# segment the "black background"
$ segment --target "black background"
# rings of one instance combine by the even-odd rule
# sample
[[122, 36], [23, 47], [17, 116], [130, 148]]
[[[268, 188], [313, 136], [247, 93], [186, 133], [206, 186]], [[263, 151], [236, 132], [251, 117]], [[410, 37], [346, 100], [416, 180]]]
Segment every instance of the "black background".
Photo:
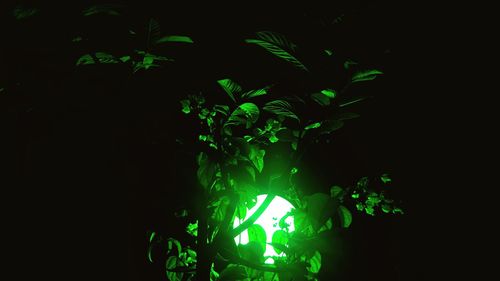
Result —
[[[295, 75], [279, 69], [267, 69], [260, 64], [255, 53], [243, 58], [230, 52], [235, 41], [259, 30], [274, 30], [286, 34], [300, 46], [319, 39], [339, 54], [384, 70], [384, 77], [353, 90], [370, 92], [374, 97], [355, 109], [363, 116], [343, 128], [327, 151], [310, 151], [303, 163], [304, 182], [314, 180], [316, 187], [308, 187], [310, 191], [326, 191], [332, 183], [348, 184], [365, 175], [391, 173], [396, 196], [404, 202], [405, 215], [368, 217], [355, 214], [353, 227], [332, 243], [339, 253], [324, 257], [321, 280], [434, 280], [444, 262], [441, 253], [451, 251], [446, 238], [437, 230], [453, 220], [444, 205], [434, 203], [451, 188], [442, 175], [453, 168], [439, 161], [454, 155], [447, 143], [439, 136], [455, 126], [437, 106], [447, 97], [429, 70], [441, 66], [430, 53], [441, 51], [437, 40], [441, 34], [434, 29], [430, 17], [417, 6], [356, 2], [307, 6], [290, 3], [286, 6], [234, 5], [230, 6], [162, 4], [141, 2], [130, 4], [125, 16], [115, 19], [78, 17], [78, 11], [89, 5], [59, 4], [39, 6], [41, 13], [23, 21], [15, 21], [6, 8], [1, 62], [4, 91], [0, 93], [2, 152], [6, 165], [2, 188], [7, 227], [5, 243], [15, 251], [9, 257], [21, 266], [14, 274], [24, 281], [23, 274], [48, 275], [53, 278], [99, 280], [166, 280], [161, 266], [146, 263], [147, 232], [153, 230], [173, 236], [183, 235], [172, 212], [193, 201], [189, 183], [193, 180], [192, 161], [175, 148], [175, 132], [189, 132], [189, 126], [180, 122], [178, 99], [189, 91], [226, 77], [242, 80], [276, 77], [284, 80]], [[130, 70], [122, 67], [76, 69], [73, 65], [80, 55], [96, 49], [126, 55], [137, 42], [125, 40], [128, 29], [142, 29], [150, 17], [158, 18], [165, 33], [189, 34], [202, 48], [179, 54], [185, 62], [174, 67], [131, 75]], [[344, 14], [341, 22], [328, 30], [323, 24]], [[70, 40], [77, 36], [90, 39], [77, 45]]]

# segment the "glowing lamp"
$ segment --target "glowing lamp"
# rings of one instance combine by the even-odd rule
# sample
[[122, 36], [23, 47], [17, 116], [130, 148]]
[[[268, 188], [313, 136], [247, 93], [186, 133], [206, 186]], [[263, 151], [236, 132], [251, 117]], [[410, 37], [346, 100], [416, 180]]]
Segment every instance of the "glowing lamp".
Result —
[[[288, 225], [287, 229], [289, 233], [295, 231], [293, 216], [287, 215], [295, 208], [290, 202], [279, 196], [275, 196], [267, 208], [255, 222], [254, 224], [260, 225], [265, 230], [267, 243], [271, 243], [273, 235], [276, 231], [281, 230], [279, 222], [283, 217], [287, 216], [283, 221]], [[233, 225], [234, 229], [251, 216], [259, 207], [264, 201], [267, 195], [259, 195], [257, 198], [257, 204], [250, 209], [247, 209], [246, 217], [243, 219], [236, 218]], [[266, 248], [264, 254], [265, 257], [269, 257], [264, 262], [268, 264], [273, 264], [275, 260], [271, 257], [284, 256], [285, 253], [278, 254], [271, 244], [266, 244]], [[248, 230], [244, 230], [241, 234], [235, 237], [236, 244], [246, 245], [249, 241]]]

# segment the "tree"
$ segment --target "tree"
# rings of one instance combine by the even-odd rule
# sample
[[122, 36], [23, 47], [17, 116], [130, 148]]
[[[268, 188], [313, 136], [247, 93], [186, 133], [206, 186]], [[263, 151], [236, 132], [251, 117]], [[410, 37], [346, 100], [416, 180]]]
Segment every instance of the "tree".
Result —
[[[232, 77], [220, 77], [200, 86], [197, 93], [187, 93], [177, 102], [187, 121], [193, 125], [186, 135], [178, 134], [178, 144], [195, 153], [197, 170], [192, 172], [197, 178], [198, 209], [179, 211], [178, 216], [191, 218], [190, 223], [184, 226], [187, 232], [196, 238], [196, 243], [189, 245], [172, 237], [164, 237], [154, 231], [150, 233], [149, 261], [161, 260], [159, 253], [166, 253], [165, 263], [168, 280], [190, 280], [195, 277], [199, 280], [244, 280], [248, 279], [273, 280], [315, 280], [321, 268], [321, 246], [324, 233], [350, 227], [352, 220], [351, 210], [357, 210], [373, 216], [377, 212], [398, 214], [403, 212], [386, 193], [383, 187], [392, 181], [387, 173], [376, 177], [363, 177], [348, 187], [331, 183], [330, 192], [309, 194], [297, 186], [294, 179], [300, 175], [299, 163], [309, 147], [327, 145], [334, 134], [359, 115], [351, 111], [352, 106], [371, 96], [353, 96], [349, 91], [351, 86], [373, 80], [382, 75], [382, 71], [334, 54], [331, 49], [320, 46], [302, 48], [280, 33], [272, 31], [259, 31], [238, 41], [247, 49], [251, 49], [262, 65], [290, 70], [290, 74], [270, 81], [269, 77], [259, 79], [259, 72], [252, 77], [253, 83]], [[81, 55], [75, 63], [76, 67], [123, 65], [128, 67], [131, 73], [147, 75], [148, 71], [175, 63], [177, 58], [160, 47], [169, 44], [198, 45], [198, 38], [176, 34], [163, 34], [158, 21], [152, 18], [145, 23], [145, 33], [129, 30], [130, 35], [145, 39], [131, 53], [119, 54], [95, 49]], [[284, 198], [294, 207], [274, 219], [276, 231], [271, 233], [263, 226], [256, 223], [273, 203]], [[83, 17], [120, 15], [121, 7], [110, 5], [86, 7], [82, 12]], [[21, 20], [34, 14], [37, 10], [17, 8], [15, 15]], [[280, 155], [281, 163], [270, 164], [269, 158]], [[326, 70], [334, 69], [340, 78], [332, 79]], [[243, 234], [249, 239], [246, 243], [240, 242]], [[74, 37], [72, 42], [79, 43], [83, 38]]]

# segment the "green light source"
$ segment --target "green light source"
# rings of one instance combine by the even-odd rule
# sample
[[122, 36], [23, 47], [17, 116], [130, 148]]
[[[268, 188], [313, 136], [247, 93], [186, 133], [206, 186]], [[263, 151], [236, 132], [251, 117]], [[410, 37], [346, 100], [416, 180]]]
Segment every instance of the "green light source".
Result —
[[[271, 243], [273, 235], [276, 231], [283, 230], [283, 221], [280, 227], [280, 220], [283, 220], [286, 226], [285, 230], [290, 233], [295, 230], [294, 219], [289, 213], [295, 208], [288, 200], [276, 195], [267, 208], [255, 222], [254, 224], [260, 225], [265, 230], [267, 243]], [[234, 229], [235, 228], [240, 225], [254, 213], [264, 201], [267, 195], [259, 195], [257, 198], [257, 202], [255, 206], [248, 210], [244, 219], [240, 219], [236, 218], [233, 224]], [[270, 244], [266, 244], [266, 248], [264, 254], [265, 257], [269, 257], [264, 262], [268, 264], [273, 264], [275, 260], [271, 257], [284, 256], [286, 255], [284, 253], [278, 254]], [[241, 244], [246, 245], [249, 241], [248, 230], [244, 230], [241, 234], [235, 237], [236, 244]]]

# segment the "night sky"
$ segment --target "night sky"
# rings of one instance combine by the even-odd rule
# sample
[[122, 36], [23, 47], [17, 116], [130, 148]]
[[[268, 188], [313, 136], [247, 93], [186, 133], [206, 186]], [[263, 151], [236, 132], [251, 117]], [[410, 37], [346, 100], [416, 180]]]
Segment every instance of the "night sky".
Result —
[[[425, 221], [434, 214], [425, 200], [438, 183], [432, 179], [438, 172], [440, 163], [427, 158], [445, 144], [431, 133], [442, 128], [436, 124], [429, 132], [426, 126], [435, 112], [424, 108], [431, 98], [419, 96], [417, 81], [429, 86], [433, 81], [413, 66], [433, 62], [430, 58], [419, 55], [421, 30], [411, 6], [397, 7], [387, 4], [352, 2], [348, 4], [305, 6], [294, 4], [284, 7], [251, 5], [214, 7], [147, 3], [142, 1], [128, 5], [125, 14], [119, 17], [81, 17], [78, 12], [89, 5], [62, 4], [53, 6], [23, 2], [25, 6], [38, 8], [38, 14], [18, 21], [11, 15], [14, 4], [1, 12], [4, 20], [1, 60], [0, 125], [3, 144], [1, 152], [6, 163], [3, 190], [4, 214], [8, 214], [7, 244], [16, 249], [10, 258], [21, 264], [14, 276], [47, 274], [53, 278], [97, 280], [167, 280], [161, 265], [151, 265], [146, 261], [147, 235], [151, 230], [174, 237], [186, 237], [181, 226], [186, 222], [174, 217], [173, 212], [196, 203], [193, 196], [194, 160], [178, 149], [174, 140], [178, 134], [193, 134], [181, 113], [178, 100], [188, 93], [204, 87], [216, 87], [215, 81], [227, 77], [252, 85], [274, 79], [293, 82], [294, 72], [279, 64], [259, 62], [262, 53], [245, 52], [237, 42], [259, 30], [274, 30], [287, 35], [300, 46], [330, 46], [339, 59], [352, 58], [367, 66], [381, 69], [385, 75], [371, 82], [352, 88], [353, 94], [368, 93], [372, 98], [353, 108], [362, 117], [351, 121], [335, 136], [330, 146], [310, 150], [301, 165], [301, 182], [308, 192], [327, 192], [332, 184], [349, 185], [361, 177], [389, 173], [392, 177], [393, 196], [401, 200], [405, 215], [368, 217], [355, 212], [352, 228], [332, 239], [333, 253], [324, 257], [320, 280], [432, 280], [439, 256], [432, 252], [440, 238]], [[123, 65], [75, 67], [75, 63], [81, 55], [97, 49], [124, 56], [143, 42], [139, 39], [130, 39], [129, 29], [141, 33], [151, 16], [159, 21], [165, 34], [188, 34], [197, 44], [169, 51], [181, 59], [171, 65], [134, 74]], [[322, 69], [313, 57], [303, 57], [316, 69]], [[77, 43], [71, 40], [79, 36], [85, 40]], [[337, 18], [338, 24], [326, 26]]]

